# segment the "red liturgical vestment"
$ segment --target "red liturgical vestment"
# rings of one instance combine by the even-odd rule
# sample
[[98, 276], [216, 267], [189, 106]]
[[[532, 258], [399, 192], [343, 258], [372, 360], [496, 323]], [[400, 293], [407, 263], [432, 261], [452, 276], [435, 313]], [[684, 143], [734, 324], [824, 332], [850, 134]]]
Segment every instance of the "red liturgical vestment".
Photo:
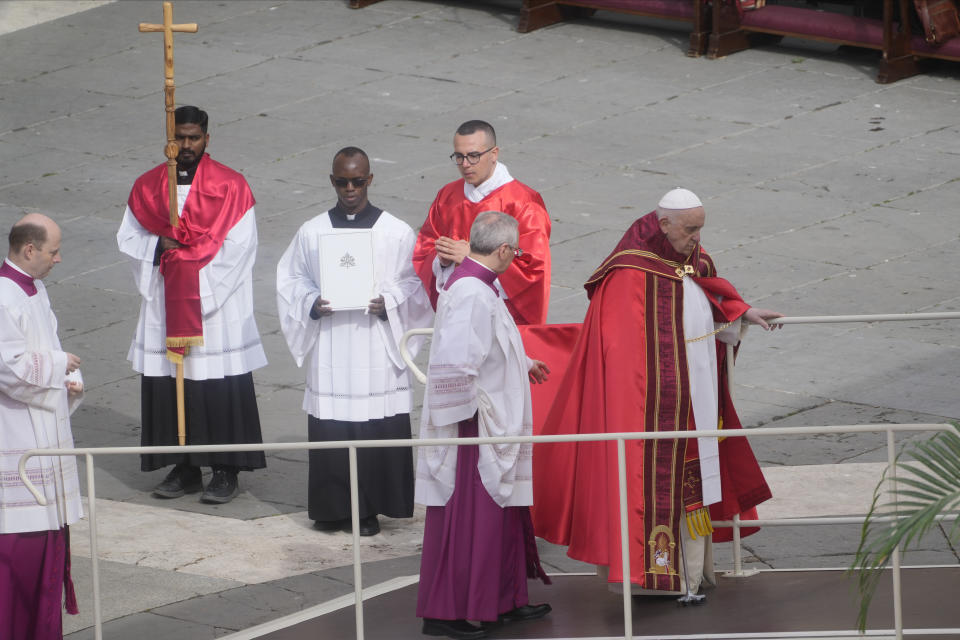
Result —
[[[716, 277], [712, 260], [699, 246], [688, 259], [674, 251], [660, 230], [655, 212], [637, 220], [611, 255], [585, 285], [591, 299], [582, 331], [541, 434], [687, 431], [695, 429], [688, 373], [683, 320], [683, 277], [693, 277], [711, 303], [715, 322], [734, 321], [749, 308], [727, 281]], [[579, 560], [609, 567], [609, 582], [623, 582], [621, 555], [616, 441], [612, 442], [537, 444], [534, 453], [534, 523], [536, 534], [556, 544], [569, 545], [568, 556]], [[681, 588], [676, 550], [687, 513], [704, 513], [696, 439], [626, 441], [628, 520], [630, 539], [631, 582], [650, 590], [677, 591]], [[730, 519], [736, 513], [746, 514], [771, 495], [746, 438], [725, 438], [719, 444], [721, 499], [708, 507], [711, 519]], [[722, 430], [741, 427], [730, 397], [725, 374], [723, 344], [718, 344], [719, 396], [718, 418]], [[730, 540], [729, 531], [716, 530], [714, 540]]]
[[139, 177], [132, 188], [128, 201], [128, 206], [142, 227], [155, 235], [171, 237], [182, 244], [182, 248], [165, 251], [161, 256], [160, 271], [164, 278], [166, 313], [166, 344], [172, 360], [182, 359], [184, 346], [203, 344], [203, 328], [199, 287], [199, 270], [214, 258], [232, 228], [255, 203], [251, 190], [242, 175], [204, 154], [199, 163], [177, 227], [170, 226], [166, 164], [161, 164]]
[[515, 259], [506, 272], [498, 277], [507, 297], [505, 303], [517, 325], [546, 323], [549, 298], [550, 278], [550, 260], [549, 243], [551, 224], [542, 198], [536, 191], [516, 180], [512, 180], [492, 192], [479, 202], [473, 203], [464, 196], [464, 179], [449, 183], [441, 189], [430, 208], [427, 218], [419, 232], [413, 256], [414, 266], [435, 306], [438, 294], [433, 269], [436, 254], [434, 243], [438, 237], [444, 236], [457, 240], [468, 240], [471, 225], [479, 213], [491, 210], [500, 211], [518, 220], [519, 228], [519, 246], [524, 253]]

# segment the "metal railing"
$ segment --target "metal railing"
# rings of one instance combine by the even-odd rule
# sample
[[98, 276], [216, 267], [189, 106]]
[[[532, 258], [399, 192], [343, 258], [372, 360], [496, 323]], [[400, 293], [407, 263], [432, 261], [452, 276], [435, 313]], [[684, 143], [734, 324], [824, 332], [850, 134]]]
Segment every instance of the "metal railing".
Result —
[[[94, 456], [119, 455], [176, 453], [273, 451], [348, 448], [351, 500], [356, 638], [363, 640], [363, 593], [361, 577], [357, 467], [357, 448], [406, 447], [516, 443], [546, 443], [612, 441], [617, 442], [622, 559], [623, 575], [630, 576], [629, 535], [627, 513], [625, 446], [627, 441], [681, 439], [707, 437], [770, 437], [879, 432], [887, 434], [888, 460], [895, 461], [894, 432], [949, 431], [952, 427], [948, 424], [874, 424], [857, 425], [698, 431], [694, 432], [579, 434], [545, 436], [449, 438], [410, 440], [362, 440], [327, 442], [275, 443], [237, 445], [202, 445], [158, 447], [118, 447], [30, 450], [22, 456], [19, 466], [21, 478], [40, 504], [46, 503], [44, 498], [26, 476], [26, 463], [31, 457], [44, 456], [76, 455], [85, 457], [89, 508], [88, 513], [91, 548], [95, 638], [102, 640], [102, 621], [98, 561], [96, 497]], [[717, 526], [734, 526], [734, 554], [739, 555], [739, 528], [745, 526], [862, 523], [863, 517], [840, 518], [787, 518], [745, 521], [715, 522]], [[903, 634], [899, 553], [895, 553], [893, 562], [895, 621], [894, 634], [901, 639]], [[632, 624], [631, 590], [624, 588], [623, 593], [624, 640], [633, 639]], [[789, 638], [804, 637], [803, 633], [790, 633]], [[941, 631], [960, 634], [960, 628]], [[736, 564], [742, 575], [742, 567], [738, 558]], [[822, 631], [808, 637], [822, 637]]]
[[[348, 449], [353, 545], [354, 597], [357, 640], [363, 640], [363, 593], [361, 575], [357, 467], [357, 448], [379, 448], [518, 443], [541, 443], [615, 441], [617, 445], [622, 560], [623, 576], [630, 576], [629, 538], [627, 509], [625, 446], [627, 441], [719, 437], [774, 437], [850, 433], [883, 432], [887, 437], [888, 461], [894, 478], [896, 473], [894, 432], [947, 431], [952, 427], [947, 424], [886, 424], [807, 427], [789, 427], [742, 430], [718, 430], [687, 432], [649, 433], [643, 432], [488, 438], [484, 437], [405, 440], [362, 440], [325, 442], [275, 443], [237, 445], [202, 445], [155, 447], [118, 447], [29, 450], [20, 458], [19, 469], [21, 479], [40, 504], [46, 504], [45, 499], [26, 476], [26, 462], [34, 456], [85, 456], [86, 468], [94, 608], [94, 634], [96, 640], [102, 640], [102, 619], [98, 561], [95, 474], [94, 457], [100, 455], [120, 455], [216, 452], [282, 451], [344, 448]], [[731, 521], [717, 521], [716, 526], [732, 526], [734, 536], [734, 575], [743, 575], [740, 531], [741, 527], [862, 523], [864, 517], [824, 518], [787, 518], [745, 521], [736, 517]], [[960, 312], [895, 314], [847, 316], [790, 317], [776, 319], [775, 324], [960, 319]], [[898, 548], [893, 555], [894, 632], [898, 640], [903, 636], [900, 554]], [[631, 589], [623, 588], [624, 640], [633, 639]], [[405, 334], [401, 342], [401, 352], [416, 377], [423, 383], [426, 379], [412, 361], [405, 345], [412, 335], [432, 333], [433, 329], [417, 329]], [[804, 637], [802, 633], [766, 634], [773, 636]], [[942, 631], [960, 634], [959, 628]]]

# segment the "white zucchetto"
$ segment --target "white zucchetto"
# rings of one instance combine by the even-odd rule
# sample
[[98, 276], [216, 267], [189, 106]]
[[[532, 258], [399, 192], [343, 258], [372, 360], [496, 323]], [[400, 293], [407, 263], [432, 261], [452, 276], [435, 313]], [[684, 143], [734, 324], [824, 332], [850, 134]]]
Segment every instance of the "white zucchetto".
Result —
[[658, 204], [659, 209], [672, 210], [685, 210], [704, 206], [701, 201], [692, 191], [682, 188], [675, 188], [665, 194]]

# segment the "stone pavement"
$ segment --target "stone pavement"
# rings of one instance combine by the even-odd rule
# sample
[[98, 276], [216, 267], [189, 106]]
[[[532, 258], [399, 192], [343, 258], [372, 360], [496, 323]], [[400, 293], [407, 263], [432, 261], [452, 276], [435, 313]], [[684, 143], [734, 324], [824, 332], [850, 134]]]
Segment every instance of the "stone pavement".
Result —
[[[177, 102], [200, 105], [211, 113], [211, 155], [246, 174], [256, 196], [260, 241], [255, 287], [257, 320], [271, 364], [254, 373], [266, 441], [304, 441], [303, 380], [280, 336], [274, 301], [274, 265], [299, 225], [335, 202], [326, 174], [334, 151], [350, 143], [365, 148], [373, 160], [372, 201], [418, 227], [438, 187], [458, 175], [448, 159], [453, 129], [467, 118], [489, 119], [497, 129], [502, 159], [514, 175], [543, 193], [553, 221], [551, 322], [581, 321], [587, 303], [581, 284], [629, 225], [675, 185], [689, 186], [704, 199], [709, 215], [703, 241], [724, 273], [752, 303], [794, 315], [957, 311], [960, 251], [955, 208], [960, 195], [957, 137], [960, 130], [960, 66], [945, 64], [930, 73], [888, 85], [875, 85], [876, 54], [792, 40], [714, 61], [688, 58], [682, 25], [606, 13], [524, 35], [515, 33], [518, 0], [467, 3], [391, 0], [354, 12], [342, 0], [175, 2], [174, 21], [200, 23], [200, 32], [176, 35]], [[73, 420], [78, 447], [139, 444], [139, 383], [125, 359], [139, 304], [126, 266], [116, 250], [115, 233], [132, 180], [163, 159], [161, 36], [136, 31], [140, 21], [160, 22], [160, 3], [121, 0], [50, 20], [49, 3], [0, 2], [0, 225], [4, 230], [26, 211], [39, 210], [54, 216], [64, 229], [64, 261], [47, 280], [64, 344], [82, 357], [88, 398]], [[305, 512], [306, 455], [300, 451], [269, 455], [267, 470], [241, 476], [243, 495], [227, 506], [200, 505], [194, 497], [160, 503], [148, 494], [163, 473], [143, 474], [132, 457], [100, 457], [96, 470], [106, 638], [208, 638], [221, 636], [351, 592], [350, 538], [311, 531]], [[742, 418], [751, 427], [939, 421], [960, 418], [957, 322], [790, 326], [772, 335], [752, 330], [740, 352], [736, 393]], [[885, 452], [881, 435], [751, 439], [778, 497], [763, 513], [860, 514]], [[846, 566], [855, 547], [857, 527], [768, 528], [744, 542], [748, 563], [762, 567]], [[386, 521], [384, 535], [364, 541], [364, 585], [417, 573], [420, 515], [408, 521]], [[74, 528], [75, 570], [84, 613], [64, 620], [70, 638], [92, 638], [86, 522]], [[938, 530], [911, 559], [957, 565], [958, 555]], [[551, 545], [543, 545], [545, 561], [555, 571], [584, 569]], [[727, 545], [718, 548], [718, 566], [730, 566]]]

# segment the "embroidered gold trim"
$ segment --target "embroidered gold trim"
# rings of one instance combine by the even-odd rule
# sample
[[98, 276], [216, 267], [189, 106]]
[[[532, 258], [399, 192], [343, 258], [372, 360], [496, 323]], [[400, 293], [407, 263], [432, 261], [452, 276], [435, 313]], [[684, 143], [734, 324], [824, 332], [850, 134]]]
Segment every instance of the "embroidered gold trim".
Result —
[[195, 336], [191, 337], [166, 337], [166, 346], [169, 348], [196, 346], [203, 345], [203, 336]]
[[[610, 256], [607, 260], [598, 267], [596, 271], [603, 271], [610, 262], [616, 258], [623, 255], [634, 255], [654, 260], [674, 270], [677, 279], [681, 279], [686, 275], [694, 275], [695, 271], [694, 266], [687, 264], [682, 264], [678, 262], [667, 260], [654, 253], [641, 250], [627, 249]], [[650, 272], [659, 275], [666, 277], [673, 277], [669, 274], [656, 271], [635, 265], [619, 265], [622, 267], [627, 267]], [[586, 284], [590, 284], [604, 276], [606, 271], [596, 278], [586, 281]]]

